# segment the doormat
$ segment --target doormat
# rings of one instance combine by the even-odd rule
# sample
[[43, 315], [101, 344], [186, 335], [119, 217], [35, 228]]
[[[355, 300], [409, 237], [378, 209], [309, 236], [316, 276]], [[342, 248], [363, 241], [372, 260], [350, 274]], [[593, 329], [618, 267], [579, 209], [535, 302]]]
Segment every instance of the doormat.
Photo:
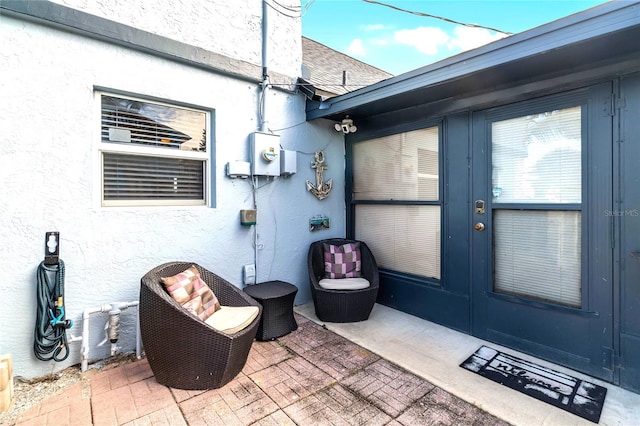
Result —
[[498, 351], [484, 345], [459, 366], [491, 380], [550, 404], [595, 423], [599, 422], [601, 412], [607, 392], [606, 388], [536, 364]]

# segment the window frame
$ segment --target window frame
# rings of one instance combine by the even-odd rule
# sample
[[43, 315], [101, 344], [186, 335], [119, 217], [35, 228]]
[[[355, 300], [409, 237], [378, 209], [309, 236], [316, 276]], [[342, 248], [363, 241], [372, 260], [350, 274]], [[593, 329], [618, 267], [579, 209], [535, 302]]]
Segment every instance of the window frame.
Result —
[[[443, 253], [445, 249], [445, 231], [447, 224], [445, 181], [445, 140], [446, 128], [444, 118], [437, 118], [390, 127], [376, 131], [351, 134], [346, 137], [346, 191], [345, 195], [347, 210], [347, 235], [351, 238], [355, 238], [356, 224], [356, 205], [380, 205], [391, 206], [395, 205], [406, 206], [440, 206], [440, 240], [439, 247], [440, 253], [439, 278], [420, 275], [390, 269], [380, 268], [383, 274], [391, 275], [421, 284], [425, 284], [441, 288], [446, 280], [446, 271]], [[353, 185], [354, 181], [353, 170], [353, 148], [354, 144], [388, 136], [424, 129], [436, 127], [438, 131], [438, 198], [434, 200], [355, 200], [353, 194]]]
[[[136, 94], [107, 88], [94, 87], [94, 97], [96, 112], [97, 149], [99, 196], [99, 205], [104, 208], [119, 207], [215, 207], [214, 146], [214, 137], [213, 133], [215, 112], [213, 109], [197, 105], [150, 96]], [[140, 145], [106, 141], [102, 139], [102, 95], [175, 108], [190, 110], [205, 114], [204, 122], [206, 134], [205, 151], [193, 151], [168, 149], [164, 147]], [[153, 158], [162, 158], [192, 160], [203, 162], [202, 199], [156, 199], [145, 199], [109, 200], [105, 199], [105, 180], [104, 153], [120, 155], [147, 156]]]

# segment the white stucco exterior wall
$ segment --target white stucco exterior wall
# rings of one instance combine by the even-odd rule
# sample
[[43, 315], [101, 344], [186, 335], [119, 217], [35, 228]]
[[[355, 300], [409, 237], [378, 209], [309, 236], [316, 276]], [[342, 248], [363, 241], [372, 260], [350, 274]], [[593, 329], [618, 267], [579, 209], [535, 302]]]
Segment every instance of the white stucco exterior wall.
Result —
[[[51, 0], [56, 3], [160, 35], [254, 64], [261, 65], [262, 51], [262, 0], [76, 0]], [[288, 16], [278, 12], [272, 7], [267, 7], [267, 16], [269, 31], [269, 40], [267, 48], [268, 68], [286, 75], [299, 76], [302, 59], [301, 20], [295, 13], [283, 10]], [[301, 5], [299, 0], [280, 2], [295, 7]]]
[[[38, 361], [32, 353], [36, 303], [36, 270], [44, 255], [44, 236], [47, 231], [61, 232], [60, 258], [66, 263], [65, 300], [67, 317], [76, 323], [69, 333], [81, 335], [83, 310], [117, 302], [137, 301], [140, 277], [155, 265], [175, 259], [196, 262], [241, 287], [242, 265], [254, 262], [253, 232], [258, 231], [258, 281], [277, 279], [288, 281], [300, 287], [295, 303], [310, 302], [305, 254], [311, 240], [344, 235], [344, 145], [342, 135], [334, 131], [331, 122], [305, 123], [303, 95], [271, 89], [267, 92], [267, 118], [269, 128], [281, 136], [282, 147], [297, 151], [298, 171], [292, 178], [261, 179], [257, 192], [258, 224], [255, 228], [240, 226], [239, 210], [253, 207], [252, 187], [248, 181], [227, 179], [223, 165], [232, 160], [249, 160], [248, 135], [258, 128], [257, 108], [259, 93], [258, 85], [8, 16], [2, 14], [0, 28], [0, 69], [4, 70], [0, 85], [0, 194], [0, 267], [6, 274], [0, 285], [3, 303], [0, 313], [0, 352], [13, 354], [15, 376], [38, 377], [80, 362], [80, 342], [70, 344], [71, 356], [62, 363]], [[216, 188], [215, 207], [188, 207], [105, 208], [100, 206], [99, 105], [94, 88], [98, 87], [200, 106], [215, 112], [214, 169]], [[306, 190], [305, 181], [316, 179], [310, 165], [315, 150], [324, 148], [329, 168], [325, 177], [334, 179], [334, 188], [329, 198], [320, 202]], [[109, 345], [97, 346], [104, 337], [105, 314], [91, 316], [90, 362], [109, 356]], [[122, 312], [120, 352], [135, 352], [136, 307]], [[229, 46], [242, 38], [259, 39], [259, 21], [254, 20], [257, 9], [252, 6], [245, 21], [254, 22], [248, 34], [244, 25], [228, 26]], [[331, 217], [331, 230], [309, 232], [309, 219], [318, 213]], [[282, 69], [300, 70], [298, 57], [280, 49]], [[299, 29], [287, 32], [292, 44], [299, 43]], [[123, 7], [147, 2], [110, 2]], [[177, 27], [166, 22], [158, 27]], [[211, 22], [200, 10], [201, 19]], [[243, 21], [240, 14], [232, 18]], [[77, 1], [86, 5], [97, 3]]]

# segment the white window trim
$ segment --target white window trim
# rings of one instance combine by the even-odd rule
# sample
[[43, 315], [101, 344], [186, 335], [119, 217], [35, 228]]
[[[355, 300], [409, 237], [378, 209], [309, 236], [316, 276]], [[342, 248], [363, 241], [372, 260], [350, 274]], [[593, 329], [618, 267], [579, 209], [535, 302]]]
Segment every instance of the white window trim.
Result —
[[[95, 133], [96, 146], [94, 160], [94, 164], [97, 164], [95, 177], [96, 187], [100, 190], [94, 192], [97, 207], [108, 209], [113, 207], [134, 209], [147, 207], [172, 208], [178, 207], [193, 208], [212, 207], [212, 202], [211, 198], [213, 193], [211, 187], [213, 180], [212, 174], [215, 169], [212, 163], [213, 159], [212, 151], [213, 147], [211, 118], [213, 113], [210, 108], [189, 105], [177, 101], [163, 102], [152, 96], [148, 97], [126, 93], [117, 90], [113, 91], [101, 89], [94, 89], [95, 121], [92, 122], [92, 128]], [[205, 113], [206, 145], [206, 152], [190, 151], [167, 150], [137, 145], [128, 145], [120, 143], [103, 141], [101, 129], [102, 111], [101, 105], [102, 95], [118, 97], [172, 107], [177, 107]], [[205, 161], [203, 200], [104, 200], [104, 186], [103, 153], [146, 155], [153, 157], [191, 159]]]

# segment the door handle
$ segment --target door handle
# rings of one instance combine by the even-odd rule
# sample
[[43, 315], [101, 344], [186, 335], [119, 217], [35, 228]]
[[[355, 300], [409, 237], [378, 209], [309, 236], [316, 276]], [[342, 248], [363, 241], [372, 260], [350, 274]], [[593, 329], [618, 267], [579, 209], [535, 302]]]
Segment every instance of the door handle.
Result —
[[630, 253], [631, 257], [634, 257], [640, 259], [640, 251], [631, 251]]
[[482, 231], [486, 228], [485, 227], [484, 223], [479, 222], [474, 225], [474, 229], [477, 231]]

